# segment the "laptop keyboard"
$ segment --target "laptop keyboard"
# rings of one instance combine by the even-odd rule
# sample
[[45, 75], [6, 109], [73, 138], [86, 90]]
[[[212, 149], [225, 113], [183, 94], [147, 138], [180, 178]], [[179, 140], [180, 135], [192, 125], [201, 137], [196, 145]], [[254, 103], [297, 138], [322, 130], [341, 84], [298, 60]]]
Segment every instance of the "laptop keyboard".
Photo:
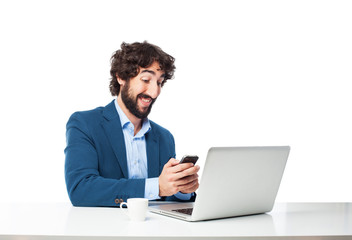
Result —
[[176, 209], [171, 211], [173, 211], [185, 214], [190, 215], [192, 214], [193, 208], [186, 208], [182, 209]]

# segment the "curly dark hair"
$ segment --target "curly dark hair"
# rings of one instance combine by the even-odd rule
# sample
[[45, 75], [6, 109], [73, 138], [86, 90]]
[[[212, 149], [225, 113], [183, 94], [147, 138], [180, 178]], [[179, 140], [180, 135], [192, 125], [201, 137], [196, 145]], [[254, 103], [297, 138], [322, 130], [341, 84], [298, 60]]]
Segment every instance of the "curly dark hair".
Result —
[[120, 89], [120, 85], [117, 80], [117, 76], [121, 79], [128, 81], [132, 78], [138, 75], [140, 66], [142, 68], [146, 68], [153, 64], [155, 61], [159, 63], [161, 70], [165, 71], [165, 76], [162, 85], [169, 79], [172, 79], [174, 74], [175, 68], [174, 63], [175, 59], [171, 56], [163, 51], [160, 47], [156, 46], [145, 41], [141, 43], [137, 42], [130, 44], [123, 42], [121, 45], [121, 49], [116, 51], [111, 58], [111, 67], [110, 74], [112, 78], [111, 79], [109, 86], [112, 96], [118, 96]]

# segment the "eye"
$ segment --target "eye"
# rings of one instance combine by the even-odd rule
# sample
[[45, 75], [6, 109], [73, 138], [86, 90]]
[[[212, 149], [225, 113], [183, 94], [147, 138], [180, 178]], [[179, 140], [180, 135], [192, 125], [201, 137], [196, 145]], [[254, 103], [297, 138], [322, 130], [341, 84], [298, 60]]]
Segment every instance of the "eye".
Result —
[[143, 82], [148, 83], [151, 81], [148, 79], [141, 79]]

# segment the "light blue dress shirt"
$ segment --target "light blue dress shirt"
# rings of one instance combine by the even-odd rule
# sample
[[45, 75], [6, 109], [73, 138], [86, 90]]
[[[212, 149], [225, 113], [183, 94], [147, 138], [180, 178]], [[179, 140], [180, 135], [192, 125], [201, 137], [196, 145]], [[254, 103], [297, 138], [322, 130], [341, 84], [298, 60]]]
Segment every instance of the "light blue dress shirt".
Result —
[[[159, 178], [148, 178], [148, 173], [146, 147], [145, 134], [149, 132], [151, 128], [149, 120], [146, 117], [143, 121], [141, 130], [134, 136], [134, 126], [127, 117], [122, 110], [115, 99], [115, 106], [120, 118], [123, 133], [126, 147], [126, 152], [128, 171], [128, 179], [146, 179], [145, 190], [145, 198], [151, 200], [160, 199], [159, 195]], [[188, 200], [191, 198], [191, 194], [184, 194], [179, 192], [174, 196], [182, 200]]]

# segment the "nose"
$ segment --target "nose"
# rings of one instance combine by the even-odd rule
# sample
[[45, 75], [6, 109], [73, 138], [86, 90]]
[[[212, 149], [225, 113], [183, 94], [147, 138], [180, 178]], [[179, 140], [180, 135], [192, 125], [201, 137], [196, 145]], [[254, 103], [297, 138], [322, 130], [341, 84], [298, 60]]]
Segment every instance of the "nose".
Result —
[[154, 99], [156, 99], [159, 95], [161, 91], [161, 87], [159, 86], [157, 82], [153, 82], [152, 84], [149, 84], [146, 94], [153, 98]]

